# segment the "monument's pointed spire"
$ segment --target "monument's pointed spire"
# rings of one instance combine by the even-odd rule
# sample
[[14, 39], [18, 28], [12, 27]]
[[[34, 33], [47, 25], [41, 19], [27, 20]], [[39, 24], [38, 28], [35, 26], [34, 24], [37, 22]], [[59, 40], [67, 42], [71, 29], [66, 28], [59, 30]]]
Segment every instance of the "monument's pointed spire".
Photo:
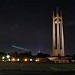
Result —
[[54, 10], [53, 13], [53, 18], [55, 15], [54, 14]]
[[60, 12], [60, 17], [62, 17], [62, 9]]
[[56, 15], [58, 18], [59, 15], [58, 8], [56, 8]]

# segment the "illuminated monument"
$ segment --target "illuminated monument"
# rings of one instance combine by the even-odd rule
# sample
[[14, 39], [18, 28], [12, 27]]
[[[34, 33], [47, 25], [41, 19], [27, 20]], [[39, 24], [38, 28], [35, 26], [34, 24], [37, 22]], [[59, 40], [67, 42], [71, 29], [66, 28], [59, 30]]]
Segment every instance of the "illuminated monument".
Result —
[[53, 10], [53, 33], [52, 31], [53, 35], [52, 33], [53, 37], [52, 36], [53, 40], [53, 45], [52, 56], [58, 56], [59, 55], [64, 56], [64, 40], [63, 29], [63, 25], [62, 14], [61, 10], [59, 13], [57, 9], [55, 13]]

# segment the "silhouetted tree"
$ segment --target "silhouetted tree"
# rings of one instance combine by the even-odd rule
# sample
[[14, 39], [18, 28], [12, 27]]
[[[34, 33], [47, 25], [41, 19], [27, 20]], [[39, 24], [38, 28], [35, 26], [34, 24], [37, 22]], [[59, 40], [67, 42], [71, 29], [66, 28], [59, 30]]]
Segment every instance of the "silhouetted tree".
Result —
[[12, 56], [17, 57], [18, 57], [18, 53], [15, 51], [12, 55]]
[[50, 55], [48, 54], [41, 53], [37, 53], [37, 55], [35, 56], [40, 57], [50, 57]]
[[3, 54], [3, 56], [7, 54], [4, 52], [0, 52], [0, 56], [2, 56]]
[[75, 54], [73, 54], [72, 59], [75, 60]]
[[31, 57], [32, 55], [33, 54], [29, 51], [30, 52], [26, 51], [28, 52], [20, 53], [19, 56], [24, 57]]

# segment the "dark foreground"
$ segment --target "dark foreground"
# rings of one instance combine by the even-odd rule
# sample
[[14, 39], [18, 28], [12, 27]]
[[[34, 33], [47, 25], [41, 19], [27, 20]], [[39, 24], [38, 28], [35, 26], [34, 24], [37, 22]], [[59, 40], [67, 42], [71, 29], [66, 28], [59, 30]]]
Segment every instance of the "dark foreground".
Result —
[[57, 64], [43, 63], [0, 63], [0, 75], [75, 75], [75, 64]]
[[73, 71], [65, 71], [61, 72], [63, 71], [57, 72], [45, 71], [2, 71], [1, 70], [0, 75], [75, 75], [75, 72]]

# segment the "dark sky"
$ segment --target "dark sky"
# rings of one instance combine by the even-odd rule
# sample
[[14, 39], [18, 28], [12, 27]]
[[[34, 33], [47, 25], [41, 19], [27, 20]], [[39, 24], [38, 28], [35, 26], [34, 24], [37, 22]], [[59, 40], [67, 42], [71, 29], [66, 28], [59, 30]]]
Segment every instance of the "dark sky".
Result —
[[0, 3], [0, 51], [11, 52], [15, 51], [16, 50], [18, 52], [23, 51], [21, 50], [15, 49], [10, 45], [13, 45], [25, 48], [31, 50], [33, 54], [36, 54], [39, 50], [44, 53], [50, 53], [51, 55], [52, 47], [52, 37], [51, 39], [52, 35], [52, 11], [56, 9], [57, 6], [60, 9], [62, 9], [63, 15], [64, 26], [65, 44], [65, 52], [66, 56], [68, 54], [72, 55], [70, 54], [75, 54], [75, 4], [74, 0], [1, 0]]

